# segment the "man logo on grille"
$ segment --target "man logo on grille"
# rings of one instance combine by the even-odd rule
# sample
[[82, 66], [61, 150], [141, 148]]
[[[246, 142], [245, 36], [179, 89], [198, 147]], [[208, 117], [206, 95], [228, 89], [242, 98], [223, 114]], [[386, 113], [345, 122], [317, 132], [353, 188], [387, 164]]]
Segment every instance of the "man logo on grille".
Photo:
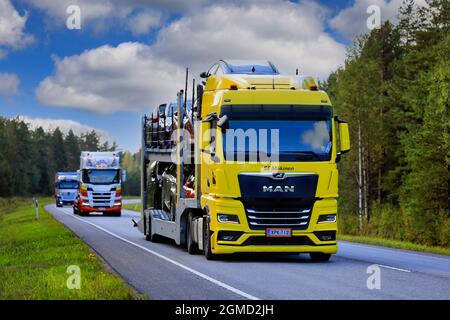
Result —
[[276, 172], [278, 173], [273, 173], [273, 178], [277, 180], [281, 180], [285, 178], [285, 173], [283, 172]]

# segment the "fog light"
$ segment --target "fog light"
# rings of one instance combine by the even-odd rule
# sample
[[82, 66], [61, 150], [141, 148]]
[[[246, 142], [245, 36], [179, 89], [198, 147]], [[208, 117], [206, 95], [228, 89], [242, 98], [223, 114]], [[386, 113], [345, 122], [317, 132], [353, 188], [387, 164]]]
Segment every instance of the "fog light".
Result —
[[244, 232], [238, 231], [219, 231], [218, 234], [218, 240], [221, 241], [235, 241], [239, 239], [243, 233]]
[[336, 231], [316, 231], [314, 233], [320, 241], [335, 241], [336, 239]]
[[224, 223], [234, 223], [238, 224], [240, 223], [239, 219], [237, 215], [222, 214], [218, 214], [217, 217], [219, 222]]
[[318, 219], [318, 224], [323, 223], [331, 223], [336, 222], [336, 214], [328, 214], [324, 215], [320, 215]]

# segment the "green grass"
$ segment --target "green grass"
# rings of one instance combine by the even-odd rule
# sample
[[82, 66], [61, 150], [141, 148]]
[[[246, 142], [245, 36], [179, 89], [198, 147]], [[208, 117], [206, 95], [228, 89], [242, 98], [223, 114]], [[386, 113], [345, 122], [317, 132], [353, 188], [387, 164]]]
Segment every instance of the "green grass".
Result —
[[[54, 201], [51, 197], [40, 202], [39, 219], [35, 221], [35, 209], [31, 207], [31, 199], [0, 199], [0, 300], [5, 299], [139, 299], [144, 297], [138, 294], [117, 275], [109, 271], [95, 253], [70, 231], [44, 211], [43, 206]], [[69, 276], [67, 268], [72, 265], [79, 266], [81, 273], [81, 289], [68, 289], [66, 283]]]
[[140, 203], [137, 203], [133, 204], [123, 204], [122, 207], [123, 209], [130, 210], [134, 211], [141, 212], [142, 208], [142, 204]]
[[340, 235], [338, 235], [338, 240], [342, 240], [352, 242], [368, 244], [383, 246], [385, 247], [401, 249], [417, 251], [445, 255], [450, 255], [450, 248], [438, 247], [422, 245], [404, 241], [385, 239], [367, 236]]

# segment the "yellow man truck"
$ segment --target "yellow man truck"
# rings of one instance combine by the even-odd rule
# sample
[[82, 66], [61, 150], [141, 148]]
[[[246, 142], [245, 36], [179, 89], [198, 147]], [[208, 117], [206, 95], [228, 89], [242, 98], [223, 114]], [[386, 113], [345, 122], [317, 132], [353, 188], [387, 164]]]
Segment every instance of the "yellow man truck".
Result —
[[272, 63], [264, 61], [221, 61], [199, 76], [205, 79], [202, 84], [192, 87], [192, 100], [187, 100], [187, 75], [185, 89], [178, 92], [175, 111], [169, 123], [178, 123], [170, 138], [174, 143], [160, 140], [154, 131], [160, 132], [160, 120], [155, 124], [153, 115], [142, 119], [142, 217], [137, 226], [148, 240], [156, 241], [161, 237], [170, 238], [193, 254], [202, 250], [208, 260], [232, 253], [309, 253], [312, 260], [325, 261], [336, 252], [338, 177], [337, 163], [342, 154], [350, 150], [349, 131], [348, 124], [337, 117], [327, 94], [319, 90], [313, 77], [282, 75]]

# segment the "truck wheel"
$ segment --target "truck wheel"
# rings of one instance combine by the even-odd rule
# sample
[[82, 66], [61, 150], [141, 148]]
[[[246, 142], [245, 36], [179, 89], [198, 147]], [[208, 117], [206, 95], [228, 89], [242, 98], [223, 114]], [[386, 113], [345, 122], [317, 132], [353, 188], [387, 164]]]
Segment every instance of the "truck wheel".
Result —
[[310, 256], [311, 260], [316, 262], [327, 261], [330, 259], [331, 255], [332, 254], [327, 254], [319, 252], [313, 252], [315, 253], [310, 253]]
[[204, 254], [207, 260], [214, 260], [218, 257], [216, 255], [212, 253], [211, 246], [211, 233], [209, 225], [209, 223], [206, 218], [204, 218], [203, 235], [203, 240]]
[[160, 242], [160, 238], [161, 239], [159, 235], [153, 234], [154, 235], [147, 234], [146, 236], [146, 240], [151, 242], [156, 243]]
[[192, 229], [193, 215], [191, 211], [188, 216], [188, 219], [186, 229], [186, 244], [188, 253], [192, 255], [197, 254], [199, 250], [198, 247], [197, 243], [193, 242]]
[[74, 206], [73, 209], [73, 214], [76, 215], [78, 214], [78, 212], [76, 208]]
[[90, 213], [85, 212], [81, 210], [79, 210], [78, 213], [79, 215], [84, 217], [85, 216], [86, 216]]
[[114, 215], [116, 217], [121, 217], [121, 211], [117, 211], [119, 212], [115, 212]]

